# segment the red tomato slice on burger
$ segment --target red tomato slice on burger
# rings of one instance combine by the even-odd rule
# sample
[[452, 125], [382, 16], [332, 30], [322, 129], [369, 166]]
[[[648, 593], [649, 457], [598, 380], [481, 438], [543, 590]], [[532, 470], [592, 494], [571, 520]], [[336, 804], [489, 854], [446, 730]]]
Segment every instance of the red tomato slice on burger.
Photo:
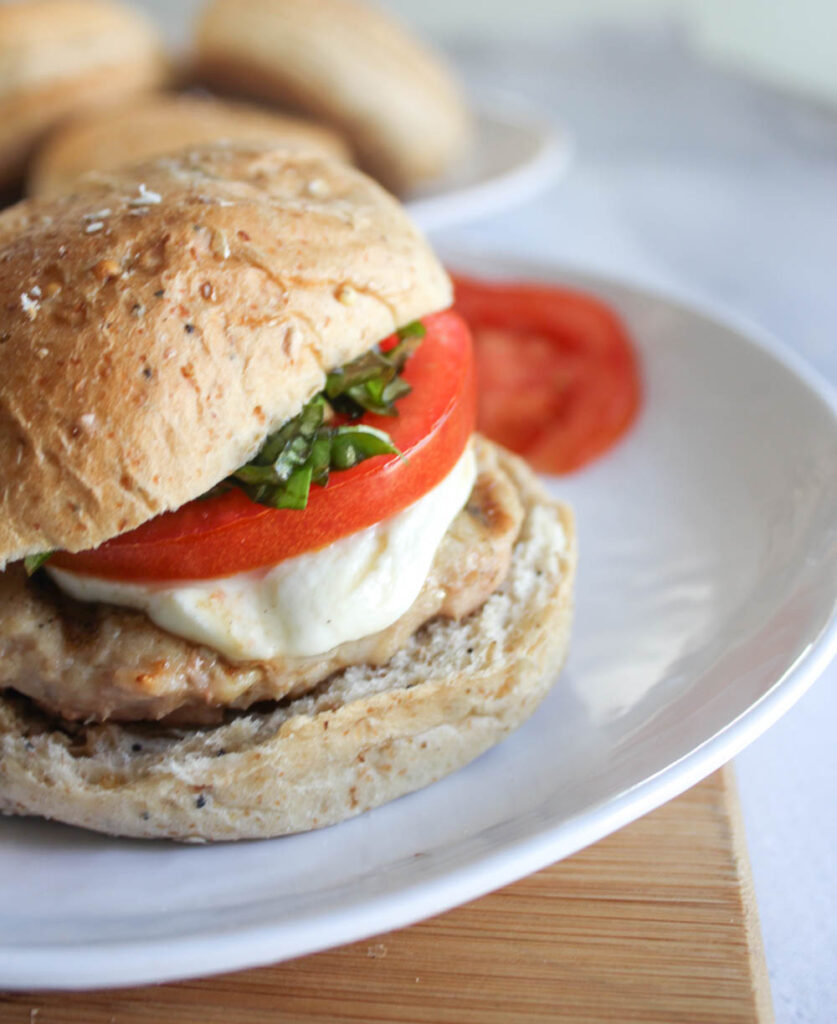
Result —
[[455, 466], [474, 428], [476, 412], [475, 373], [470, 332], [460, 316], [450, 310], [423, 318], [426, 335], [401, 374], [413, 390], [397, 402], [398, 417], [366, 415], [359, 421], [387, 432], [403, 456], [376, 456], [347, 471], [333, 473], [326, 488], [312, 486], [305, 510], [275, 510], [254, 503], [236, 488], [216, 497], [192, 501], [92, 550], [76, 554], [58, 553], [50, 560], [56, 567], [87, 575], [136, 582], [220, 577], [274, 564], [307, 551], [315, 550], [397, 513], [432, 489]]
[[490, 438], [519, 452], [541, 472], [562, 473], [577, 469], [609, 448], [630, 426], [639, 408], [641, 389], [637, 361], [629, 338], [619, 319], [606, 305], [583, 293], [544, 285], [505, 284], [455, 277], [455, 306], [472, 328], [480, 381], [478, 428]]

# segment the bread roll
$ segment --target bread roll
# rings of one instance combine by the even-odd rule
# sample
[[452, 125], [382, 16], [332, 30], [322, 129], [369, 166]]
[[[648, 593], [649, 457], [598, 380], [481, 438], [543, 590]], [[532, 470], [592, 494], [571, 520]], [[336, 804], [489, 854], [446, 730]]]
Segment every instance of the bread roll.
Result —
[[211, 0], [198, 22], [196, 43], [198, 71], [212, 84], [287, 105], [334, 126], [349, 138], [363, 167], [394, 192], [404, 193], [445, 170], [463, 154], [470, 136], [470, 119], [464, 99], [451, 73], [441, 60], [374, 7], [348, 0]]
[[113, 102], [159, 85], [164, 80], [167, 68], [159, 35], [136, 10], [108, 0], [16, 0], [0, 4], [0, 189], [21, 178], [27, 158], [44, 133], [72, 113]]
[[397, 202], [367, 177], [342, 163], [282, 148], [242, 145], [204, 147], [121, 171], [87, 176], [74, 194], [24, 202], [0, 214], [0, 353], [0, 565], [38, 550], [84, 550], [198, 496], [250, 458], [267, 436], [324, 386], [325, 372], [358, 356], [401, 325], [451, 304], [451, 285], [442, 267]]
[[29, 176], [29, 194], [50, 194], [67, 190], [78, 175], [91, 170], [109, 171], [186, 147], [221, 141], [238, 141], [295, 145], [322, 155], [351, 162], [351, 151], [339, 134], [326, 127], [310, 121], [282, 115], [245, 104], [192, 95], [147, 95], [70, 120], [53, 134], [38, 153]]

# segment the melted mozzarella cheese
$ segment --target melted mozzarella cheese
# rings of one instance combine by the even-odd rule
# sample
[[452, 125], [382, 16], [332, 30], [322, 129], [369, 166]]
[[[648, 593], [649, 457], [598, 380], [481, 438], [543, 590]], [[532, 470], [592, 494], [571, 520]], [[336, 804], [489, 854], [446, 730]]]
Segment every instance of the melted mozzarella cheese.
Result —
[[449, 474], [432, 490], [397, 515], [339, 540], [325, 548], [288, 559], [270, 568], [214, 579], [157, 584], [122, 583], [46, 567], [56, 584], [76, 599], [109, 603], [143, 610], [162, 629], [213, 648], [233, 660], [269, 659], [282, 656], [309, 656], [321, 654], [342, 643], [373, 634], [393, 624], [412, 605], [426, 580], [436, 551], [446, 531], [467, 500], [476, 478], [476, 461], [470, 444]]

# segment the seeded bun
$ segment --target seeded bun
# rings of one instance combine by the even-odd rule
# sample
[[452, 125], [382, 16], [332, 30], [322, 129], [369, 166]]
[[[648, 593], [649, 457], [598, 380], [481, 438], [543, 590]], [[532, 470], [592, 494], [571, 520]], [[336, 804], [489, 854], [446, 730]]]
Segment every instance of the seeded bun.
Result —
[[204, 147], [121, 171], [86, 176], [71, 195], [24, 202], [0, 214], [0, 354], [0, 565], [38, 550], [84, 550], [200, 495], [254, 454], [267, 434], [296, 413], [308, 398], [323, 387], [325, 372], [364, 352], [399, 326], [451, 304], [451, 284], [435, 256], [394, 199], [361, 173], [337, 161], [282, 148], [242, 145]]
[[118, 835], [193, 841], [262, 838], [330, 825], [426, 785], [470, 762], [526, 720], [549, 690], [565, 657], [569, 636], [576, 551], [572, 517], [566, 508], [551, 501], [523, 462], [501, 450], [500, 465], [516, 482], [526, 513], [506, 580], [481, 608], [460, 623], [437, 618], [422, 629], [383, 667], [356, 666], [335, 674], [313, 693], [260, 711], [252, 709], [214, 728], [167, 730], [159, 726], [106, 724], [59, 728], [23, 698], [0, 695], [0, 811], [11, 814], [33, 814]]
[[211, 0], [198, 22], [196, 44], [198, 73], [211, 84], [285, 105], [326, 122], [345, 134], [354, 146], [362, 166], [391, 189], [402, 194], [445, 170], [463, 153], [471, 132], [468, 110], [454, 78], [441, 60], [374, 7], [348, 0]]
[[104, 0], [15, 0], [0, 4], [0, 188], [22, 177], [25, 162], [44, 133], [71, 113], [116, 101], [159, 85], [167, 75], [161, 42], [154, 28], [134, 9]]
[[246, 104], [229, 102], [206, 96], [161, 94], [144, 96], [73, 119], [53, 134], [39, 152], [29, 175], [29, 194], [38, 195], [51, 194], [66, 190], [79, 175], [90, 170], [109, 171], [168, 153], [181, 148], [221, 141], [234, 141], [296, 145], [322, 155], [351, 163], [350, 149], [340, 135], [327, 127]]

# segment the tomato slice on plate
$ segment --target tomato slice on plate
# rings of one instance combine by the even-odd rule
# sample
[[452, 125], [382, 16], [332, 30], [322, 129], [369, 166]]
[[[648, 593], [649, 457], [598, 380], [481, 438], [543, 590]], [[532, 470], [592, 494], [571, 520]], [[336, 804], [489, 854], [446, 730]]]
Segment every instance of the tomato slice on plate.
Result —
[[472, 328], [480, 382], [478, 430], [521, 454], [542, 472], [562, 473], [577, 469], [609, 448], [631, 426], [640, 405], [641, 388], [637, 360], [629, 338], [620, 320], [605, 304], [584, 293], [554, 286], [490, 282], [455, 276], [455, 306]]
[[267, 566], [310, 550], [315, 550], [399, 512], [438, 484], [456, 464], [474, 428], [476, 413], [476, 384], [470, 332], [461, 317], [450, 310], [423, 318], [427, 334], [401, 373], [413, 390], [398, 401], [396, 418], [366, 414], [359, 422], [387, 431], [403, 456], [376, 456], [349, 470], [333, 473], [326, 488], [312, 486], [305, 510], [277, 510], [253, 503], [239, 488], [209, 499], [198, 499], [154, 519], [93, 549], [76, 554], [58, 553], [51, 558], [51, 565], [81, 574], [135, 582], [213, 578]]

